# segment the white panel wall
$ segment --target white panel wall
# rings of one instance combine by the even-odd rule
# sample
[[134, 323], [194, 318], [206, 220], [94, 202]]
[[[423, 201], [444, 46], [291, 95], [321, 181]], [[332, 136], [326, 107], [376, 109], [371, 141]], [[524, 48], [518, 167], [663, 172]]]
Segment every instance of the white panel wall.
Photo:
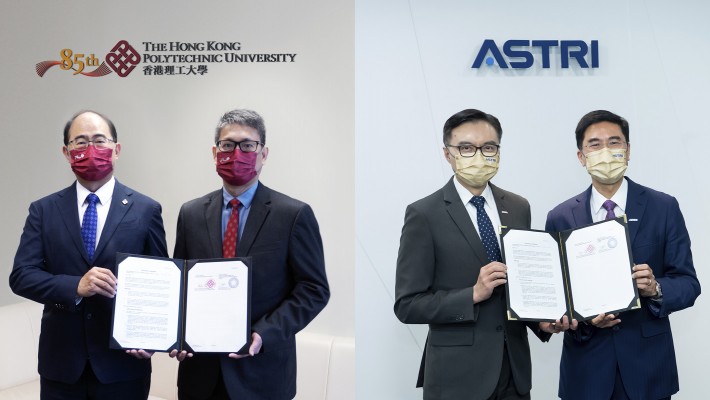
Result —
[[[705, 117], [710, 87], [708, 75], [710, 28], [705, 20], [710, 13], [710, 6], [700, 0], [675, 3], [656, 1], [605, 1], [575, 5], [563, 1], [495, 2], [400, 0], [385, 2], [356, 0], [356, 310], [358, 399], [421, 399], [421, 391], [414, 388], [427, 326], [402, 325], [393, 314], [395, 266], [405, 206], [441, 187], [452, 174], [442, 155], [441, 130], [447, 117], [465, 108], [477, 108], [498, 116], [503, 126], [501, 169], [493, 182], [528, 198], [533, 210], [533, 228], [543, 229], [547, 212], [555, 205], [587, 188], [591, 180], [577, 161], [574, 129], [581, 116], [594, 109], [609, 109], [630, 120], [631, 164], [626, 174], [637, 182], [674, 195], [680, 202], [693, 243], [695, 265], [702, 285], [710, 255], [707, 245], [710, 216], [704, 201], [709, 193], [704, 153], [710, 145]], [[552, 53], [553, 67], [502, 71], [496, 67], [476, 70], [470, 67], [484, 39], [492, 38], [501, 46], [507, 39], [599, 40], [600, 69], [559, 69], [559, 51]], [[693, 308], [672, 315], [681, 386], [677, 399], [703, 399], [703, 365], [710, 352], [703, 342], [709, 305], [701, 295]], [[556, 398], [561, 338], [556, 337], [549, 343], [532, 342], [534, 400]]]

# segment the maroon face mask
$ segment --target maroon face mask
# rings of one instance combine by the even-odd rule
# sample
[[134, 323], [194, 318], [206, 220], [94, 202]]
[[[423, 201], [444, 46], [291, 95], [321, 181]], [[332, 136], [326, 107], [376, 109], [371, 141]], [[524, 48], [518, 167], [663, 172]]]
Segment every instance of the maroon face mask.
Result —
[[88, 181], [96, 181], [100, 180], [112, 172], [113, 168], [112, 159], [114, 150], [110, 148], [98, 148], [93, 145], [89, 145], [86, 149], [80, 150], [69, 150], [71, 166], [74, 173], [79, 177]]
[[228, 183], [235, 186], [241, 186], [247, 183], [257, 175], [255, 168], [257, 152], [253, 152], [245, 153], [236, 149], [232, 152], [217, 152], [216, 169], [218, 174]]

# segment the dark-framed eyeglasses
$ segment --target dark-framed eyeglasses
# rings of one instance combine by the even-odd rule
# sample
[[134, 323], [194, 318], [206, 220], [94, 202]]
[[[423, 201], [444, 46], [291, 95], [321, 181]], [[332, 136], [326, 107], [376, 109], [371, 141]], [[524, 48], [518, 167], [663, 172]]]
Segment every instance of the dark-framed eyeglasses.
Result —
[[233, 152], [237, 147], [243, 152], [247, 153], [256, 152], [258, 149], [259, 145], [264, 145], [261, 142], [252, 140], [245, 140], [240, 142], [236, 142], [231, 140], [221, 140], [216, 143], [217, 149], [221, 152]]
[[604, 148], [615, 149], [626, 149], [629, 143], [623, 140], [615, 138], [612, 138], [605, 143], [600, 140], [596, 140], [583, 146], [591, 152], [596, 151]]
[[460, 155], [463, 157], [474, 157], [478, 150], [480, 150], [483, 156], [490, 157], [497, 155], [500, 147], [500, 145], [494, 144], [485, 144], [482, 146], [476, 146], [471, 144], [453, 145], [446, 144], [445, 146], [450, 149], [452, 148], [456, 148], [459, 156]]
[[74, 149], [79, 150], [84, 150], [88, 147], [90, 143], [99, 148], [108, 148], [113, 143], [114, 143], [113, 139], [107, 137], [103, 135], [94, 135], [90, 140], [87, 136], [79, 136], [68, 142], [68, 145], [72, 145]]

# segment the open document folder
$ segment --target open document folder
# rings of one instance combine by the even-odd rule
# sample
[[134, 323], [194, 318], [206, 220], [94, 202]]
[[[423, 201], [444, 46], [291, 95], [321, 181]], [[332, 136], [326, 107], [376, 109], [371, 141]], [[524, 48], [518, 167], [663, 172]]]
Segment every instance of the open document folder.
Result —
[[114, 348], [138, 349], [165, 352], [175, 349], [179, 351], [221, 353], [246, 353], [250, 345], [251, 258], [184, 260], [142, 256], [119, 253], [117, 257], [117, 290], [114, 304], [110, 346]]
[[556, 321], [564, 315], [582, 321], [591, 319], [602, 313], [615, 313], [641, 307], [637, 288], [631, 276], [633, 265], [626, 216], [560, 232], [501, 228], [502, 257], [508, 268], [506, 290], [509, 319], [540, 321]]

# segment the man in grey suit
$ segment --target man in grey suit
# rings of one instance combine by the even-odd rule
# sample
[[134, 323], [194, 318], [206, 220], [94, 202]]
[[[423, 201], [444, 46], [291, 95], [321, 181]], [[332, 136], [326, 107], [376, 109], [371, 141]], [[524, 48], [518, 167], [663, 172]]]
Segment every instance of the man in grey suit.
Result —
[[[466, 109], [450, 117], [443, 127], [444, 156], [456, 174], [443, 188], [407, 207], [397, 262], [395, 313], [402, 322], [410, 324], [429, 324], [429, 332], [416, 387], [423, 387], [423, 399], [530, 399], [531, 379], [531, 363], [525, 322], [507, 321], [505, 293], [502, 285], [506, 283], [506, 267], [501, 261], [496, 227], [503, 226], [529, 229], [531, 222], [530, 206], [527, 199], [488, 183], [498, 170], [502, 129], [497, 118], [478, 110]], [[554, 323], [533, 323], [527, 324], [541, 340], [547, 341], [552, 334], [568, 329], [569, 325], [566, 317]]]
[[259, 181], [260, 172], [268, 156], [268, 149], [265, 145], [265, 127], [262, 117], [254, 111], [237, 109], [223, 115], [216, 128], [213, 152], [217, 172], [223, 180], [223, 187], [200, 198], [185, 203], [179, 213], [174, 258], [184, 259], [235, 257], [252, 257], [252, 340], [248, 355], [170, 353], [181, 361], [178, 377], [179, 399], [292, 399], [296, 393], [296, 351], [295, 336], [326, 306], [330, 293], [325, 271], [323, 249], [317, 221], [311, 208], [306, 204], [268, 188]]

